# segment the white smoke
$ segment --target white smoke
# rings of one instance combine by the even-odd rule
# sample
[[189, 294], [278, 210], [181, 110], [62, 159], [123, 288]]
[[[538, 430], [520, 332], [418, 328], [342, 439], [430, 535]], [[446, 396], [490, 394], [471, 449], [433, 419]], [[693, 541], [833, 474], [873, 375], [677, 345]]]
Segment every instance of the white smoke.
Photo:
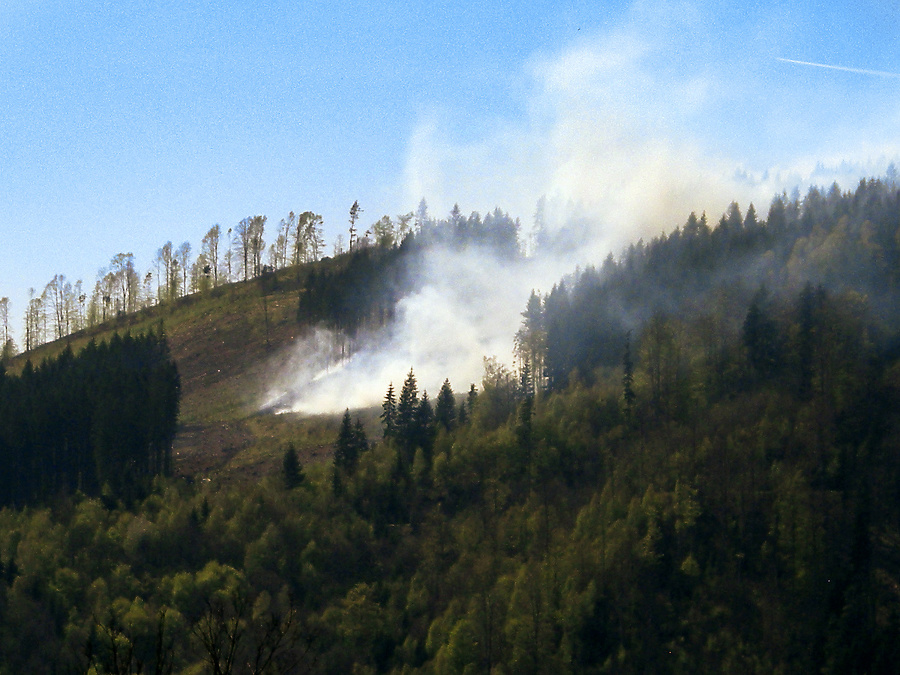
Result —
[[772, 198], [781, 192], [838, 182], [845, 189], [853, 189], [861, 176], [883, 175], [891, 162], [900, 159], [900, 93], [883, 82], [866, 89], [847, 81], [810, 85], [804, 72], [775, 58], [786, 45], [778, 37], [790, 28], [774, 17], [756, 16], [757, 31], [735, 41], [727, 26], [711, 24], [715, 13], [698, 1], [636, 0], [615, 26], [562, 47], [557, 53], [532, 56], [523, 75], [522, 113], [513, 121], [504, 118], [480, 123], [485, 132], [474, 141], [456, 142], [453, 130], [462, 124], [451, 111], [431, 111], [412, 136], [406, 170], [407, 200], [415, 204], [424, 194], [433, 210], [445, 214], [454, 203], [499, 204], [528, 221], [540, 196], [547, 196], [549, 226], [564, 227], [577, 215], [594, 223], [585, 244], [596, 257], [683, 224], [690, 211], [706, 211], [713, 222], [735, 200], [744, 210], [752, 201], [763, 217]]
[[445, 378], [449, 379], [457, 392], [466, 391], [471, 383], [481, 384], [484, 356], [496, 356], [503, 362], [512, 362], [513, 337], [522, 319], [521, 314], [532, 289], [548, 289], [565, 269], [526, 260], [501, 260], [480, 248], [456, 251], [438, 247], [420, 254], [409, 294], [398, 302], [395, 321], [383, 329], [357, 338], [358, 351], [341, 360], [339, 335], [319, 328], [294, 344], [262, 408], [271, 410], [313, 414], [363, 408], [379, 404], [391, 382], [398, 393], [409, 370], [414, 369], [420, 391], [427, 390], [433, 399]]
[[[782, 192], [837, 182], [850, 190], [862, 176], [882, 175], [900, 156], [900, 106], [876, 105], [852, 96], [856, 110], [848, 129], [834, 106], [836, 91], [817, 88], [796, 89], [774, 52], [782, 47], [776, 31], [783, 22], [761, 20], [758, 36], [736, 44], [709, 26], [704, 8], [692, 3], [637, 0], [617, 26], [551, 53], [532, 57], [522, 75], [521, 115], [468, 121], [465, 111], [429, 111], [411, 135], [405, 171], [406, 204], [417, 204], [423, 195], [438, 218], [455, 204], [499, 205], [525, 222], [525, 239], [539, 198], [545, 197], [545, 219], [551, 240], [567, 242], [567, 251], [512, 265], [472, 252], [464, 254], [435, 251], [424, 257], [413, 292], [400, 303], [394, 325], [361, 341], [362, 348], [338, 369], [312, 382], [302, 367], [292, 371], [279, 390], [290, 409], [307, 412], [334, 411], [377, 404], [390, 381], [397, 387], [412, 367], [421, 386], [433, 393], [448, 376], [458, 391], [480, 380], [484, 355], [510, 362], [514, 335], [531, 288], [545, 291], [577, 265], [599, 264], [610, 251], [618, 255], [628, 243], [655, 236], [684, 223], [689, 213], [705, 211], [713, 224], [734, 200], [745, 210], [752, 201], [763, 219], [771, 199]], [[454, 137], [453, 128], [467, 128], [465, 143]], [[313, 354], [320, 340], [330, 341], [319, 333], [311, 338]]]
[[673, 61], [685, 60], [685, 44], [701, 39], [688, 14], [637, 7], [621, 26], [550, 56], [533, 58], [529, 64], [525, 119], [518, 124], [496, 123], [484, 138], [464, 144], [453, 143], [452, 124], [440, 124], [440, 113], [434, 113], [413, 133], [407, 166], [408, 199], [413, 203], [424, 194], [437, 211], [446, 213], [456, 200], [504, 204], [515, 214], [529, 220], [539, 196], [547, 197], [547, 225], [558, 229], [567, 226], [573, 219], [590, 220], [595, 226], [583, 243], [596, 258], [639, 238], [653, 236], [684, 222], [692, 209], [723, 213], [732, 199], [750, 196], [747, 184], [736, 186], [734, 163], [710, 153], [688, 130], [699, 125], [721, 83], [702, 68], [681, 70]]

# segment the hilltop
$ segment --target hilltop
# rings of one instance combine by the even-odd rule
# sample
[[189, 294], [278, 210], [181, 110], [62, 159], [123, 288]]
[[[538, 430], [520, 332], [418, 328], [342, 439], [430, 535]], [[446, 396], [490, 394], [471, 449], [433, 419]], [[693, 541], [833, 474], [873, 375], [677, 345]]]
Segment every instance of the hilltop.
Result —
[[[14, 375], [29, 361], [38, 364], [61, 353], [69, 345], [76, 353], [92, 341], [103, 342], [115, 334], [163, 331], [181, 377], [181, 403], [173, 454], [175, 473], [194, 477], [257, 478], [274, 470], [286, 443], [294, 443], [302, 463], [317, 463], [330, 457], [339, 419], [334, 415], [271, 414], [262, 410], [274, 383], [280, 382], [296, 359], [295, 348], [319, 327], [326, 327], [334, 337], [335, 353], [324, 356], [322, 366], [336, 365], [353, 354], [359, 334], [385, 327], [393, 320], [396, 304], [412, 287], [410, 271], [425, 252], [435, 247], [459, 250], [474, 247], [506, 260], [519, 256], [518, 224], [497, 208], [483, 219], [476, 213], [463, 218], [457, 207], [449, 221], [431, 221], [422, 216], [420, 225], [412, 231], [404, 220], [398, 230], [386, 216], [374, 226], [375, 240], [360, 236], [354, 250], [330, 258], [301, 252], [305, 229], [298, 229], [295, 257], [287, 256], [290, 228], [282, 221], [278, 242], [282, 255], [273, 255], [274, 266], [261, 265], [263, 217], [248, 219], [246, 227], [257, 226], [256, 251], [245, 262], [249, 279], [213, 286], [208, 273], [195, 284], [196, 291], [178, 298], [181, 280], [177, 272], [166, 271], [171, 278], [154, 304], [129, 312], [121, 311], [112, 319], [44, 344], [11, 359], [7, 369]], [[138, 306], [137, 274], [124, 255], [118, 257], [117, 276], [106, 275], [110, 297], [96, 291], [90, 302], [95, 322], [104, 299], [109, 306]], [[378, 436], [377, 410], [358, 410], [372, 436]], [[319, 218], [306, 212], [295, 220], [315, 227]], [[210, 269], [204, 253], [193, 267]]]

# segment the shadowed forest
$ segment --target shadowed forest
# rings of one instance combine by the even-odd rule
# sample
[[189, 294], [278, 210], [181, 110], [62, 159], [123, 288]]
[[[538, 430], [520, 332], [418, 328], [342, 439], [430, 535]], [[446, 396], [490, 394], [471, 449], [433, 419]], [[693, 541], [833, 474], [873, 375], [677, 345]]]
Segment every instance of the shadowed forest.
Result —
[[[894, 672], [900, 655], [900, 192], [894, 182], [871, 179], [844, 193], [837, 187], [773, 199], [765, 218], [734, 203], [716, 223], [691, 213], [683, 226], [562, 279], [548, 292], [531, 294], [514, 340], [515, 364], [487, 357], [481, 383], [445, 383], [433, 400], [419, 388], [413, 363], [403, 383], [385, 383], [377, 434], [348, 409], [335, 429], [332, 461], [301, 463], [293, 443], [284, 443], [280, 469], [257, 481], [223, 482], [174, 478], [170, 447], [177, 427], [179, 379], [162, 331], [115, 338], [0, 376], [0, 457], [6, 466], [0, 488], [0, 673], [369, 673]], [[352, 337], [361, 326], [388, 322], [413, 252], [434, 243], [487, 247], [508, 258], [521, 255], [514, 222], [499, 212], [473, 222], [457, 214], [409, 235], [296, 267], [298, 326], [324, 325]]]

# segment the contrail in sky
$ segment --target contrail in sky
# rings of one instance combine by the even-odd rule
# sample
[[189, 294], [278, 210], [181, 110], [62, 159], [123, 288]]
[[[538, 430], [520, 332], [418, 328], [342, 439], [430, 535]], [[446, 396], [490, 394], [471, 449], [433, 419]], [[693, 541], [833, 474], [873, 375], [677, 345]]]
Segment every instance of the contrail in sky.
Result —
[[796, 60], [784, 58], [776, 57], [776, 60], [783, 62], [801, 65], [811, 66], [854, 73], [884, 77], [895, 78], [900, 78], [900, 73], [854, 68], [810, 62]]

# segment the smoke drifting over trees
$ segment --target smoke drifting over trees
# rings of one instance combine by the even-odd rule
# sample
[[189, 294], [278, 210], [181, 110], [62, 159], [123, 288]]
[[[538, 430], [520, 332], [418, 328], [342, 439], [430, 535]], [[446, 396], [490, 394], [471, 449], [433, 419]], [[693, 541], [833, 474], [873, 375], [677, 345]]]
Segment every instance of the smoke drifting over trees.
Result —
[[[298, 368], [270, 406], [275, 409], [343, 410], [342, 423], [331, 417], [333, 460], [301, 462], [289, 441], [268, 453], [272, 475], [261, 480], [154, 481], [146, 499], [140, 489], [167, 459], [146, 431], [174, 423], [171, 405], [140, 405], [146, 372], [125, 367], [141, 359], [136, 340], [123, 337], [0, 380], [0, 443], [15, 470], [0, 482], [0, 497], [13, 504], [55, 501], [51, 509], [0, 509], [0, 585], [2, 665], [15, 672], [120, 670], [123, 652], [134, 670], [182, 670], [220, 663], [223, 643], [242, 662], [302, 664], [312, 672], [434, 672], [496, 669], [572, 672], [625, 671], [891, 672], [896, 662], [900, 462], [896, 453], [900, 407], [900, 193], [891, 179], [862, 181], [853, 191], [811, 189], [803, 198], [783, 195], [761, 210], [731, 204], [718, 219], [692, 213], [680, 227], [533, 290], [531, 283], [565, 257], [541, 242], [529, 258], [520, 254], [515, 221], [501, 214], [494, 232], [468, 226], [487, 221], [454, 211], [394, 246], [356, 240], [354, 252], [239, 286], [254, 302], [290, 282], [297, 305], [285, 322], [310, 328], [294, 354]], [[468, 387], [457, 373], [494, 347], [478, 330], [499, 325], [496, 351], [517, 356], [511, 368], [499, 358], [486, 358], [479, 382]], [[163, 348], [150, 340], [151, 381], [172, 394], [178, 384]], [[68, 442], [83, 472], [46, 471]], [[90, 432], [63, 424], [80, 405], [90, 407]], [[350, 411], [355, 395], [375, 397], [372, 411]], [[257, 423], [319, 424], [317, 420], [256, 418]], [[113, 378], [75, 377], [81, 368]], [[426, 376], [419, 362], [442, 372]]]
[[[274, 384], [267, 406], [305, 412], [322, 412], [377, 405], [385, 381], [398, 381], [411, 365], [434, 392], [446, 376], [457, 382], [480, 382], [485, 356], [512, 363], [517, 371], [527, 366], [530, 381], [563, 387], [573, 371], [587, 378], [595, 368], [619, 365], [628, 332], [638, 334], [653, 315], [700, 316], [704, 307], [714, 322], [713, 307], [748, 304], [759, 287], [767, 285], [780, 293], [798, 293], [807, 281], [838, 291], [866, 292], [872, 305], [887, 308], [896, 300], [892, 292], [873, 281], [890, 272], [890, 261], [900, 259], [892, 215], [895, 186], [889, 181], [862, 181], [854, 193], [843, 193], [838, 186], [811, 189], [803, 198], [783, 194], [773, 199], [763, 220], [752, 203], [744, 210], [734, 201], [714, 224], [692, 212], [682, 226], [646, 242], [639, 240], [620, 252], [608, 252], [602, 266], [587, 265], [573, 274], [576, 263], [588, 260], [604, 232], [579, 219], [562, 225], [548, 221], [543, 199], [536, 209], [531, 255], [524, 256], [520, 225], [500, 212], [465, 217], [456, 206], [446, 219], [433, 221], [422, 206], [420, 218], [427, 225], [401, 247], [380, 249], [381, 262], [368, 270], [373, 279], [340, 282], [350, 292], [342, 301], [368, 313], [366, 320], [355, 319], [349, 332], [340, 320], [325, 323], [297, 347], [296, 368], [273, 376]], [[320, 278], [309, 284], [333, 285], [335, 278]], [[836, 247], [845, 252], [838, 260], [830, 253]]]
[[[435, 393], [448, 375], [458, 382], [479, 382], [485, 355], [497, 355], [504, 361], [512, 357], [511, 337], [520, 323], [522, 307], [534, 285], [551, 284], [564, 268], [562, 261], [524, 257], [519, 239], [520, 224], [497, 208], [483, 218], [477, 212], [463, 217], [457, 207], [448, 219], [432, 220], [427, 215], [427, 207], [420, 207], [419, 220], [424, 224], [395, 247], [372, 245], [357, 251], [345, 269], [312, 277], [307, 282], [309, 292], [301, 298], [301, 317], [322, 323], [294, 348], [293, 367], [272, 374], [274, 388], [264, 406], [311, 413], [377, 405], [386, 381], [400, 381], [412, 365], [425, 387]], [[333, 295], [326, 299], [322, 288]]]

